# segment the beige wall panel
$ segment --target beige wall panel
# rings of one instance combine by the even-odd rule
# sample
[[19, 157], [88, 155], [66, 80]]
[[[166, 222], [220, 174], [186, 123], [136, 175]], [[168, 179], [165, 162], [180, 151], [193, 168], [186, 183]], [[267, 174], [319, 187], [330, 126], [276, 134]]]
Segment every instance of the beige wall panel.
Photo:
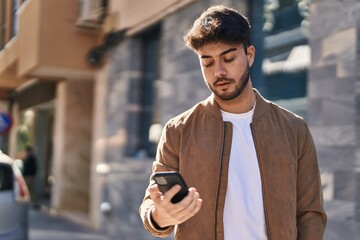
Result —
[[21, 85], [21, 84], [25, 83], [26, 79], [18, 77], [16, 77], [16, 70], [15, 68], [16, 64], [0, 74], [0, 84], [1, 88], [15, 88]]
[[19, 57], [18, 74], [23, 75], [27, 72], [35, 68], [39, 60], [39, 55], [40, 23], [41, 15], [40, 8], [41, 0], [29, 0], [26, 5], [22, 10], [19, 15], [19, 31], [18, 35], [19, 47]]
[[20, 15], [19, 39], [20, 47], [19, 74], [24, 75], [44, 77], [40, 74], [45, 71], [47, 77], [51, 77], [52, 73], [49, 69], [54, 71], [54, 77], [59, 78], [59, 72], [63, 72], [67, 69], [72, 70], [80, 70], [91, 71], [90, 67], [87, 65], [85, 56], [90, 49], [98, 44], [101, 33], [97, 32], [81, 31], [74, 26], [77, 20], [77, 1], [71, 0], [29, 0], [27, 6], [24, 7]]
[[60, 210], [67, 211], [71, 211], [87, 215], [89, 208], [89, 194], [91, 147], [92, 132], [91, 134], [93, 107], [93, 83], [86, 81], [65, 81], [58, 84], [55, 112], [54, 153], [53, 174], [55, 178], [55, 184], [52, 190], [52, 206]]
[[0, 51], [0, 74], [1, 74], [15, 63], [18, 57], [18, 41], [17, 37], [14, 37], [13, 39], [6, 44], [5, 48]]
[[87, 69], [89, 68], [85, 60], [85, 56], [89, 49], [97, 45], [97, 39], [95, 32], [82, 32], [76, 29], [75, 24], [78, 17], [77, 13], [78, 9], [77, 1], [71, 0], [42, 0], [42, 7], [41, 11], [43, 15], [42, 20], [40, 44], [41, 44], [40, 53], [40, 64], [43, 66], [82, 69]]
[[112, 14], [119, 13], [119, 20], [118, 27], [122, 29], [123, 28], [132, 28], [135, 30], [141, 29], [148, 25], [157, 21], [162, 17], [171, 12], [188, 3], [194, 0], [136, 0], [138, 1], [130, 0], [125, 0], [121, 1], [115, 0], [111, 0], [109, 6], [109, 13]]

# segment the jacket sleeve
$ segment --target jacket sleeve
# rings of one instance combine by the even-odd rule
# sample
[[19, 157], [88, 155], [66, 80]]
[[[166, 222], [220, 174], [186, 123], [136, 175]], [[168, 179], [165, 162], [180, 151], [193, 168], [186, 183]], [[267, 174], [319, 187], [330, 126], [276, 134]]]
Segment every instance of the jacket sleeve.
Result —
[[[176, 139], [176, 133], [174, 127], [171, 127], [169, 123], [168, 123], [163, 130], [163, 131], [157, 150], [156, 158], [153, 164], [152, 172], [171, 171], [178, 171], [178, 147], [173, 147], [178, 145]], [[171, 226], [164, 228], [159, 228], [156, 224], [152, 219], [150, 214], [154, 204], [150, 197], [149, 190], [150, 187], [156, 183], [150, 178], [149, 184], [146, 190], [144, 198], [139, 210], [142, 221], [146, 230], [150, 232], [153, 236], [158, 237], [164, 238], [170, 236], [173, 231], [175, 226]]]
[[299, 134], [301, 135], [300, 146], [298, 166], [297, 193], [297, 240], [319, 240], [323, 239], [324, 232], [326, 227], [327, 217], [323, 207], [323, 203], [322, 188], [315, 146], [309, 130], [305, 123], [305, 128]]

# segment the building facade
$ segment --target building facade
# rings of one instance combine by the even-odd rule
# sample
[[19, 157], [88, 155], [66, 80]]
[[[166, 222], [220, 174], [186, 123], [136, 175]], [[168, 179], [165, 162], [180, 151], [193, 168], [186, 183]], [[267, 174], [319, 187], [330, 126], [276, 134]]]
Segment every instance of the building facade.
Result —
[[11, 129], [2, 135], [2, 149], [14, 158], [20, 157], [25, 145], [29, 144], [33, 146], [38, 159], [38, 170], [36, 178], [36, 193], [32, 197], [33, 201], [44, 202], [52, 208], [67, 212], [73, 212], [78, 218], [88, 219], [90, 204], [90, 175], [92, 135], [94, 84], [94, 70], [89, 67], [85, 59], [86, 53], [98, 43], [101, 33], [91, 32], [78, 27], [78, 10], [76, 1], [4, 0], [1, 4], [1, 26], [0, 79], [1, 99], [6, 107], [2, 111], [10, 113], [13, 121]]
[[92, 0], [3, 0], [0, 6], [0, 84], [1, 111], [11, 114], [13, 122], [10, 130], [1, 135], [1, 148], [15, 159], [26, 143], [33, 145], [38, 156], [37, 200], [48, 203], [50, 208], [74, 220], [91, 226], [116, 239], [154, 239], [143, 229], [138, 212], [151, 171], [152, 162], [161, 130], [168, 119], [182, 112], [208, 96], [209, 91], [203, 81], [197, 56], [184, 47], [182, 37], [202, 11], [212, 4], [222, 4], [230, 6], [249, 16], [252, 27], [252, 42], [256, 48], [256, 60], [252, 70], [253, 85], [266, 97], [304, 117], [308, 122], [317, 146], [324, 188], [324, 195], [329, 221], [325, 239], [357, 239], [359, 198], [357, 166], [359, 157], [358, 122], [359, 73], [356, 68], [358, 61], [359, 4], [354, 0], [262, 0], [253, 1], [221, 0], [149, 0], [145, 1], [119, 0], [100, 1]]

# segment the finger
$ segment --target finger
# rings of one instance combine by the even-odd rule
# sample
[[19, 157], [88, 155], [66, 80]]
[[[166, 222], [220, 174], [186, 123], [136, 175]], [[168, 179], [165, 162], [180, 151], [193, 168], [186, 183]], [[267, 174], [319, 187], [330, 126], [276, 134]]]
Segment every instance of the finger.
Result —
[[197, 192], [194, 193], [194, 198], [191, 203], [190, 203], [188, 207], [188, 211], [192, 213], [196, 208], [199, 197], [199, 193]]
[[195, 205], [195, 209], [193, 211], [194, 216], [201, 208], [203, 200], [200, 198], [198, 198]]
[[202, 204], [202, 199], [200, 198], [198, 193], [195, 193], [194, 199], [193, 200], [190, 205], [179, 214], [179, 221], [183, 222], [189, 219], [198, 213], [201, 208]]
[[196, 207], [196, 203], [198, 198], [198, 194], [195, 193], [193, 198], [192, 198], [190, 203], [184, 208], [179, 212], [179, 217], [183, 222], [194, 215], [193, 212], [194, 211]]
[[169, 202], [170, 202], [173, 197], [180, 191], [181, 187], [180, 185], [175, 185], [169, 189], [164, 195], [164, 199], [162, 200], [165, 200]]
[[184, 207], [182, 208], [187, 208], [192, 202], [193, 200], [194, 202], [195, 193], [197, 193], [196, 189], [192, 187], [193, 188], [189, 188], [189, 192], [188, 195], [179, 203]]
[[150, 190], [154, 190], [159, 191], [158, 185], [156, 184], [152, 184], [154, 185], [150, 186]]
[[183, 218], [187, 216], [195, 209], [197, 200], [199, 197], [199, 193], [197, 193], [195, 189], [189, 189], [189, 193], [181, 202], [177, 204], [179, 207], [179, 214], [180, 218]]
[[200, 197], [200, 195], [194, 187], [194, 190], [190, 189], [191, 191], [195, 191], [196, 193], [195, 208], [194, 210], [196, 214], [198, 211], [199, 211], [202, 205], [202, 201], [203, 201]]

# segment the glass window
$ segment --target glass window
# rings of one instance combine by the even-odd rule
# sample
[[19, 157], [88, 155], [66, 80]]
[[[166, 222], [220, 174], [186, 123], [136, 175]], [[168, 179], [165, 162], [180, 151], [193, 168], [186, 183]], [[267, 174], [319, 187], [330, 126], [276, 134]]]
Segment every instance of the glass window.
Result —
[[157, 145], [156, 136], [159, 131], [159, 124], [156, 103], [156, 83], [159, 78], [159, 70], [160, 34], [160, 25], [155, 25], [135, 37], [141, 42], [141, 59], [140, 63], [141, 67], [141, 78], [131, 80], [130, 85], [131, 91], [128, 100], [130, 104], [135, 104], [139, 106], [139, 111], [128, 112], [128, 116], [127, 129], [130, 140], [126, 149], [126, 155], [140, 158], [145, 157], [151, 157], [155, 156], [156, 148]]
[[141, 105], [142, 107], [140, 120], [140, 137], [142, 144], [146, 151], [148, 156], [154, 156], [155, 154], [156, 146], [153, 142], [149, 141], [149, 134], [151, 126], [157, 121], [154, 118], [156, 109], [154, 109], [154, 103], [155, 83], [159, 78], [159, 47], [160, 40], [159, 29], [157, 28], [148, 36], [144, 38], [144, 53], [143, 74], [143, 78], [141, 87], [142, 91], [142, 98]]
[[311, 56], [310, 49], [308, 45], [308, 23], [310, 0], [264, 0], [264, 22], [262, 31], [263, 35], [263, 61], [262, 65], [263, 75], [263, 87], [264, 95], [269, 99], [278, 102], [280, 105], [286, 103], [287, 108], [304, 117], [306, 105], [302, 106], [300, 104], [306, 104], [307, 74], [310, 63]]
[[264, 5], [264, 17], [265, 21], [264, 28], [264, 32], [269, 35], [278, 33], [285, 30], [292, 29], [298, 27], [302, 24], [302, 21], [306, 18], [306, 14], [304, 14], [304, 5], [306, 10], [307, 10], [310, 0], [265, 0]]
[[12, 14], [12, 20], [13, 18], [12, 27], [12, 36], [13, 36], [17, 35], [18, 29], [18, 10], [20, 6], [20, 0], [13, 0], [13, 2], [12, 9], [13, 7]]
[[[295, 4], [297, 4], [295, 3], [299, 1], [297, 0], [277, 0], [279, 3], [279, 9], [283, 9], [284, 8], [293, 6]], [[273, 1], [275, 0], [271, 0]]]

